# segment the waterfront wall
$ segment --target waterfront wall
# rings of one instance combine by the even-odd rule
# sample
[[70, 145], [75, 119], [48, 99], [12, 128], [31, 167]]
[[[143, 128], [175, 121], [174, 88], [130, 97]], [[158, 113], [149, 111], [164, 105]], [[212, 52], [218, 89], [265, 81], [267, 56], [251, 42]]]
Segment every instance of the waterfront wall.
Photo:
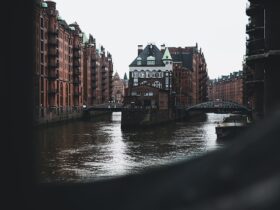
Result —
[[164, 123], [166, 123], [170, 121], [175, 120], [175, 114], [174, 114], [169, 110], [160, 110], [146, 109], [148, 110], [142, 109], [128, 109], [122, 111], [122, 119], [121, 124], [122, 128], [127, 128], [132, 127], [136, 128], [141, 127], [145, 127], [153, 125], [158, 125]]
[[51, 112], [43, 118], [41, 118], [37, 120], [34, 122], [34, 126], [44, 125], [51, 124], [59, 122], [63, 122], [72, 120], [81, 119], [82, 117], [82, 112], [80, 111], [75, 111], [77, 112], [66, 113], [68, 112], [57, 113], [53, 113]]

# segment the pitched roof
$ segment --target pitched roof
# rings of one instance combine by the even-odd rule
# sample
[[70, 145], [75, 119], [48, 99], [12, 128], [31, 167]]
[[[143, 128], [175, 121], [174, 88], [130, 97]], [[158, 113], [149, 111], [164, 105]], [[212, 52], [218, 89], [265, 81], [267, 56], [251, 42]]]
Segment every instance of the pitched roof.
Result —
[[129, 66], [131, 67], [134, 66], [138, 66], [137, 63], [137, 58], [139, 58], [139, 56], [142, 60], [142, 65], [140, 66], [147, 66], [147, 58], [151, 56], [155, 57], [155, 66], [165, 66], [163, 62], [162, 61], [163, 54], [162, 53], [157, 47], [157, 46], [153, 44], [148, 44], [144, 49], [134, 60]]
[[172, 47], [168, 49], [170, 50], [173, 61], [174, 62], [182, 62], [182, 66], [186, 68], [191, 69], [193, 68], [193, 51], [195, 51], [191, 48], [178, 48]]

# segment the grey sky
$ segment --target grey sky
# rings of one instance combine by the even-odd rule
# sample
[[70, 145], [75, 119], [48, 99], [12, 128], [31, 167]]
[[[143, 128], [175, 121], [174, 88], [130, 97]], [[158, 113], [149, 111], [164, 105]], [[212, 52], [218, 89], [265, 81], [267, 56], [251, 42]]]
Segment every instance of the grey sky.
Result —
[[248, 19], [245, 13], [246, 4], [247, 0], [140, 0], [54, 0], [57, 4], [57, 8], [62, 17], [68, 24], [77, 21], [83, 31], [91, 34], [96, 38], [97, 46], [103, 45], [113, 56], [114, 68], [122, 77], [125, 72], [128, 72], [128, 66], [137, 55], [137, 45], [141, 44], [145, 45], [150, 42], [154, 43], [159, 47], [163, 42], [167, 46], [194, 46], [196, 41], [203, 51], [208, 65], [208, 72], [211, 79], [235, 71], [242, 69], [242, 62], [245, 51], [245, 26]]

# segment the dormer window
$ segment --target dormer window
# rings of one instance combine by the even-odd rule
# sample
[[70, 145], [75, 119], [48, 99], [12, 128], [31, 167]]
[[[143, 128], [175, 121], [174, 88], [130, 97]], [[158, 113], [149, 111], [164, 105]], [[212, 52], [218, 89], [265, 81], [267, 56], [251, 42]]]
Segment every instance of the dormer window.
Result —
[[137, 59], [137, 65], [142, 65], [142, 59], [143, 58], [139, 57]]
[[151, 56], [147, 57], [147, 65], [155, 65], [155, 57], [154, 56]]

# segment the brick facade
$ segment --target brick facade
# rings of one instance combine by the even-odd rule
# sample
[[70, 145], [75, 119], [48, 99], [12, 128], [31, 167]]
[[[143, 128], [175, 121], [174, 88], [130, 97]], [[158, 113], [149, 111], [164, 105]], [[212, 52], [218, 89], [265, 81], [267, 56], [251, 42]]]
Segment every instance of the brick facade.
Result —
[[[35, 108], [34, 113], [36, 124], [40, 123], [63, 120], [81, 115], [83, 105], [91, 105], [108, 101], [111, 97], [112, 93], [112, 78], [113, 66], [111, 53], [106, 55], [103, 46], [100, 55], [95, 46], [95, 40], [91, 37], [85, 40], [85, 35], [76, 22], [68, 25], [61, 17], [56, 9], [56, 3], [51, 1], [39, 1], [36, 6], [35, 11], [35, 38], [36, 42], [35, 46], [34, 81], [34, 102]], [[93, 61], [100, 63], [101, 68], [94, 68], [98, 66]], [[100, 78], [93, 78], [96, 71]], [[95, 84], [95, 79], [101, 83]]]
[[238, 71], [240, 72], [234, 72], [232, 73], [228, 76], [222, 76], [222, 77], [218, 79], [210, 80], [208, 86], [208, 94], [209, 100], [219, 100], [230, 101], [235, 102], [241, 105], [243, 104], [243, 76], [242, 71]]

